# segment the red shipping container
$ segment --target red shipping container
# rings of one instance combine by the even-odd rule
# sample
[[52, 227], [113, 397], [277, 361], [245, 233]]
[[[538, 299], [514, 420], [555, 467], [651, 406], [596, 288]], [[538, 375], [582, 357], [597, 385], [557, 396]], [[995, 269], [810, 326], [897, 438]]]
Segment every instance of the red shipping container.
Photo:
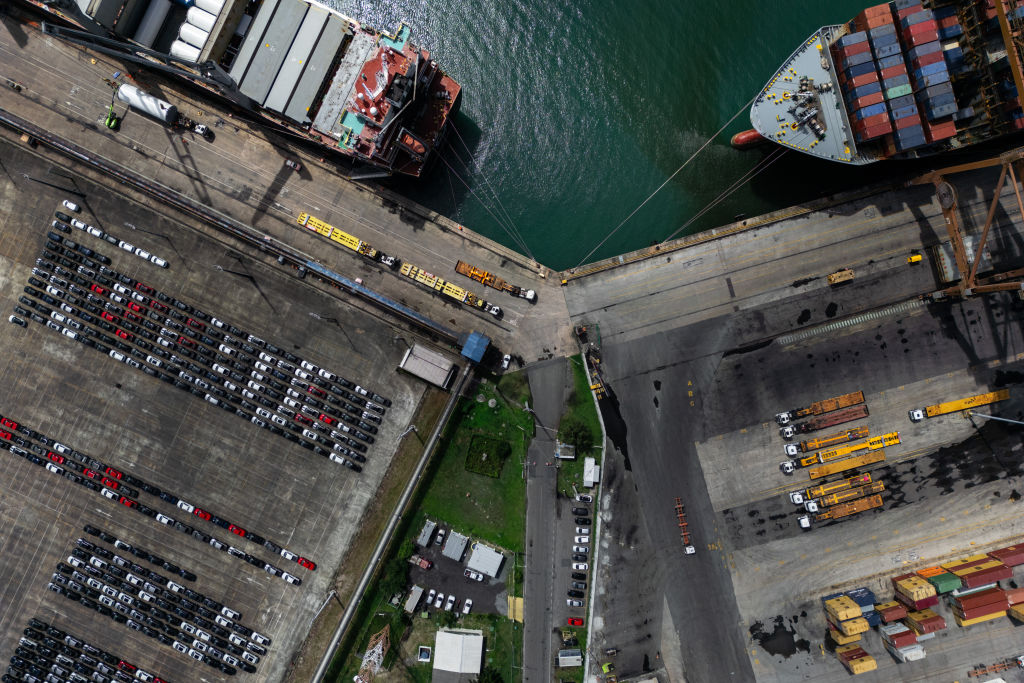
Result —
[[859, 137], [859, 141], [863, 142], [875, 139], [892, 132], [892, 127], [890, 123], [886, 122], [881, 124], [869, 127], [858, 133]]
[[902, 35], [906, 37], [927, 31], [937, 31], [938, 25], [935, 20], [930, 20], [911, 25], [903, 28]]
[[939, 51], [924, 55], [912, 60], [912, 68], [916, 70], [924, 66], [940, 62], [944, 59], [942, 51]]
[[894, 66], [881, 70], [881, 80], [886, 80], [901, 75], [907, 75], [908, 73], [905, 65], [902, 64]]
[[989, 556], [999, 560], [1009, 566], [1016, 566], [1024, 563], [1024, 546], [1020, 546], [1014, 545], [992, 551], [988, 553]]
[[955, 26], [959, 24], [958, 17], [955, 15], [947, 17], [938, 20], [939, 28], [949, 28]]
[[965, 620], [969, 620], [999, 612], [1005, 612], [1008, 607], [1004, 604], [990, 604], [966, 610], [961, 610], [954, 608], [954, 613], [958, 613], [961, 618]]
[[886, 15], [880, 15], [872, 17], [866, 17], [864, 22], [867, 29], [872, 29], [894, 23], [890, 13]]
[[900, 648], [915, 644], [917, 643], [917, 635], [911, 630], [897, 634], [889, 638], [888, 640], [895, 648]]
[[878, 74], [875, 70], [856, 77], [849, 81], [849, 88], [855, 88], [877, 82], [878, 80]]
[[913, 116], [908, 116], [895, 120], [895, 129], [900, 130], [918, 125], [921, 125], [921, 119], [919, 115], [911, 115]]
[[868, 17], [883, 16], [888, 17], [891, 21], [892, 13], [889, 4], [885, 3], [867, 8], [861, 13]]
[[880, 103], [884, 101], [884, 95], [880, 92], [860, 97], [850, 104], [850, 111], [857, 111], [871, 105]]
[[844, 652], [838, 654], [838, 658], [845, 663], [866, 656], [868, 653], [863, 648], [859, 647], [856, 649]]
[[898, 11], [898, 18], [902, 20], [908, 16], [923, 10], [923, 7], [919, 4]]
[[925, 620], [922, 622], [912, 622], [908, 620], [907, 624], [912, 630], [924, 635], [942, 630], [946, 628], [946, 624], [945, 619], [940, 616]]
[[862, 131], [868, 128], [885, 123], [889, 123], [889, 118], [888, 114], [883, 112], [879, 114], [871, 116], [861, 120], [854, 120], [853, 127], [855, 131]]
[[866, 40], [861, 42], [843, 47], [838, 49], [839, 61], [860, 54], [870, 51], [870, 43]]
[[938, 40], [938, 34], [937, 30], [933, 30], [914, 34], [906, 38], [906, 43], [912, 47], [917, 47]]
[[880, 615], [885, 623], [891, 623], [903, 618], [906, 617], [907, 611], [906, 607], [901, 605], [885, 609], [880, 611]]
[[914, 611], [920, 611], [934, 606], [938, 604], [938, 596], [934, 595], [918, 601], [914, 601], [898, 591], [895, 594], [896, 599]]
[[1004, 591], [999, 588], [992, 588], [961, 597], [955, 600], [954, 606], [958, 606], [963, 610], [972, 609], [981, 606], [997, 603], [1003, 604], [1005, 610], [1006, 598]]
[[898, 582], [908, 578], [917, 577], [917, 573], [906, 573], [908, 574], [899, 575], [891, 578], [891, 582], [895, 589]]
[[1012, 578], [1013, 574], [1011, 569], [1005, 565], [1002, 566], [980, 571], [962, 578], [964, 585], [968, 588], [973, 588], [981, 586], [1001, 580], [1006, 580]]
[[1024, 118], [1019, 119], [1014, 119], [1012, 124], [1015, 129], [1024, 129]]
[[1018, 588], [1014, 589], [1008, 589], [1004, 591], [1006, 596], [1008, 605], [1015, 605], [1024, 602], [1024, 588]]

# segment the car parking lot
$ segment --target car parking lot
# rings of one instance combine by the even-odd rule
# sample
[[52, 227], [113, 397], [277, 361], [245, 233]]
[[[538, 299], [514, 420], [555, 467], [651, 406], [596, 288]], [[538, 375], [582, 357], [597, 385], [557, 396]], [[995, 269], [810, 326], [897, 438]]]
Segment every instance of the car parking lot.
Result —
[[590, 590], [590, 577], [592, 573], [594, 545], [592, 541], [593, 523], [593, 502], [559, 497], [557, 504], [560, 508], [560, 514], [553, 520], [555, 527], [555, 553], [559, 560], [556, 564], [556, 576], [552, 592], [555, 614], [560, 615], [554, 623], [565, 625], [571, 617], [585, 618]]
[[[463, 605], [467, 599], [472, 600], [472, 613], [507, 614], [508, 610], [505, 582], [507, 577], [509, 562], [504, 563], [499, 577], [495, 579], [485, 576], [479, 581], [466, 576], [466, 565], [470, 552], [469, 547], [460, 563], [442, 555], [442, 548], [432, 540], [428, 547], [417, 547], [417, 554], [433, 563], [432, 569], [422, 569], [416, 566], [410, 567], [409, 586], [418, 585], [424, 589], [424, 596], [419, 608], [420, 612], [427, 607], [426, 599], [430, 590], [449, 596], [454, 595], [459, 605]], [[446, 531], [450, 531], [449, 527], [443, 526]]]
[[[81, 177], [62, 181], [82, 196], [35, 184], [16, 184], [4, 177], [0, 251], [0, 302], [28, 325], [0, 324], [0, 414], [11, 423], [0, 426], [0, 542], [5, 551], [0, 559], [0, 640], [9, 659], [32, 616], [152, 675], [180, 681], [225, 677], [225, 666], [255, 680], [280, 680], [312, 617], [323, 602], [364, 509], [380, 482], [399, 437], [424, 390], [421, 384], [393, 371], [405, 348], [385, 322], [349, 306], [272, 263], [237, 252], [218, 239], [97, 188]], [[46, 175], [49, 167], [21, 151], [4, 146], [5, 162], [13, 177]], [[42, 644], [50, 652], [24, 651], [34, 657], [68, 657], [74, 664], [85, 651], [69, 654]], [[107, 233], [132, 242], [132, 252], [103, 239]], [[75, 227], [54, 214], [57, 210], [87, 227]], [[61, 204], [67, 197], [81, 206], [78, 213]], [[166, 268], [135, 250], [167, 260]], [[300, 426], [298, 431], [280, 424], [276, 416]], [[281, 406], [311, 421], [294, 420]]]

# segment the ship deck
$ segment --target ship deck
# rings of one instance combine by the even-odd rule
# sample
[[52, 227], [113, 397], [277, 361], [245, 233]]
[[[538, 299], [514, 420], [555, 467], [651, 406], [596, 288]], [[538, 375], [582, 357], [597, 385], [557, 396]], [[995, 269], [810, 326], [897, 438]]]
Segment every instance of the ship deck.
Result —
[[[836, 77], [836, 70], [827, 46], [839, 35], [840, 25], [829, 25], [821, 28], [811, 35], [782, 65], [758, 95], [751, 109], [750, 118], [755, 129], [763, 136], [783, 146], [829, 160], [860, 164], [869, 163], [875, 160], [873, 155], [857, 148]], [[819, 93], [818, 121], [824, 130], [824, 136], [820, 137], [807, 125], [798, 124], [792, 96], [799, 90], [801, 77], [806, 77], [815, 85], [831, 84], [827, 91]]]

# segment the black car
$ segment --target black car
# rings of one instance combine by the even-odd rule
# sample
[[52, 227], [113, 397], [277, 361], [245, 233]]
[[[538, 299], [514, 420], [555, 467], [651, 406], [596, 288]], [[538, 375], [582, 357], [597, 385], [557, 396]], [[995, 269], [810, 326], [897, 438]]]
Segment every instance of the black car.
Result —
[[579, 590], [568, 590], [567, 595], [571, 598], [583, 598], [585, 594]]
[[583, 516], [589, 514], [589, 510], [585, 508], [579, 507], [573, 507], [572, 510], [573, 515]]
[[576, 525], [588, 527], [592, 525], [592, 521], [590, 518], [582, 517], [578, 517], [574, 520]]
[[589, 559], [588, 555], [578, 553], [574, 553], [572, 556], [573, 561], [578, 562], [587, 562]]

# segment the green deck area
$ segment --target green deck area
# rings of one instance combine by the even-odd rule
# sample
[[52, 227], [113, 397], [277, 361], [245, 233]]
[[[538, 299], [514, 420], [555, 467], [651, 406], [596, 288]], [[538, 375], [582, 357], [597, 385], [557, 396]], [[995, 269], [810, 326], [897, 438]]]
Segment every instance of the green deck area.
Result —
[[381, 33], [380, 43], [397, 51], [403, 50], [411, 35], [411, 29], [402, 22], [396, 34]]

